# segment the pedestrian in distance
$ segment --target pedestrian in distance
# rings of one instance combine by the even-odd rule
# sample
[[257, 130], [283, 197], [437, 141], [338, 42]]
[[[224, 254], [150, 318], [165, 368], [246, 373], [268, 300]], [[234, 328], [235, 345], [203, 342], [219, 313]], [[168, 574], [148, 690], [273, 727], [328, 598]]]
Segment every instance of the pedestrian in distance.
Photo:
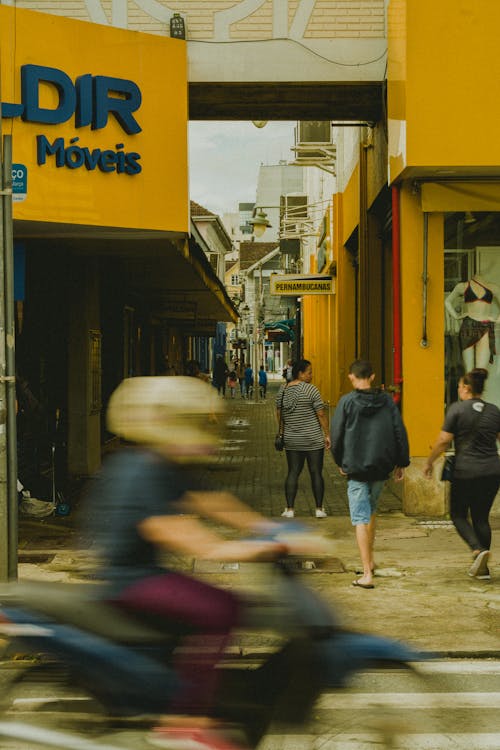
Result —
[[325, 448], [330, 448], [329, 429], [325, 406], [318, 388], [312, 384], [312, 366], [309, 360], [303, 359], [295, 363], [293, 367], [292, 380], [280, 387], [276, 399], [277, 416], [278, 424], [283, 426], [284, 444], [287, 461], [288, 470], [285, 482], [285, 491], [286, 507], [281, 515], [286, 518], [294, 518], [294, 505], [298, 487], [298, 481], [306, 460], [308, 467], [315, 504], [315, 518], [325, 518], [327, 514], [323, 506], [324, 490], [324, 480], [322, 474]]
[[213, 377], [213, 382], [219, 394], [225, 397], [226, 383], [227, 378], [228, 374], [228, 369], [223, 357], [219, 354], [216, 358], [214, 366]]
[[265, 369], [262, 364], [260, 367], [258, 378], [259, 376], [259, 392], [262, 399], [266, 399], [267, 385], [267, 375]]
[[245, 389], [247, 398], [253, 395], [254, 377], [253, 370], [250, 364], [251, 363], [247, 363], [244, 373], [245, 385]]
[[424, 467], [424, 476], [431, 478], [434, 461], [455, 441], [455, 464], [451, 480], [450, 513], [455, 529], [472, 551], [473, 561], [468, 574], [480, 580], [490, 580], [490, 573], [488, 565], [491, 542], [491, 530], [489, 515], [500, 484], [500, 459], [498, 455], [497, 442], [500, 437], [500, 411], [496, 405], [484, 401], [481, 397], [488, 374], [487, 369], [475, 368], [459, 379], [458, 392], [459, 401], [451, 404], [446, 413], [444, 423]]
[[293, 378], [293, 362], [290, 358], [289, 360], [288, 358], [287, 363], [283, 369], [282, 375], [284, 379], [286, 382], [290, 382]]
[[241, 398], [245, 398], [246, 393], [245, 376], [245, 365], [243, 359], [239, 359], [241, 360], [237, 360], [236, 368], [236, 372], [239, 383], [240, 389], [240, 394]]
[[235, 397], [236, 387], [238, 380], [236, 372], [233, 364], [233, 369], [229, 369], [228, 380], [228, 386], [230, 391], [230, 395], [233, 400]]
[[347, 477], [347, 489], [351, 521], [355, 529], [357, 543], [364, 571], [361, 577], [353, 581], [353, 585], [365, 589], [374, 589], [373, 578], [375, 566], [374, 557], [374, 548], [377, 502], [385, 482], [391, 474], [398, 481], [402, 480], [405, 467], [410, 464], [407, 434], [398, 409], [390, 396], [384, 390], [372, 388], [375, 376], [371, 363], [363, 360], [357, 360], [351, 364], [348, 376], [354, 390], [340, 399], [334, 413], [331, 428], [331, 451], [342, 475]]

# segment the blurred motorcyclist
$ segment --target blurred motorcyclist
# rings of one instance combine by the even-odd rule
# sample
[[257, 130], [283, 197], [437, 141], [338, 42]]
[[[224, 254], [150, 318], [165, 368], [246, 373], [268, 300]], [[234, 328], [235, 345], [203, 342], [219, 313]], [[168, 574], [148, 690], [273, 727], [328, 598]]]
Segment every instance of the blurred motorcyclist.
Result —
[[193, 464], [205, 461], [217, 448], [216, 417], [224, 405], [212, 388], [195, 377], [138, 377], [124, 380], [111, 397], [107, 413], [108, 429], [129, 443], [107, 460], [91, 491], [104, 576], [109, 584], [109, 596], [117, 605], [135, 613], [163, 618], [168, 628], [178, 628], [186, 638], [188, 633], [203, 634], [204, 656], [193, 660], [193, 648], [183, 650], [177, 658], [176, 669], [181, 678], [181, 689], [169, 706], [165, 723], [155, 729], [150, 741], [172, 748], [220, 750], [232, 747], [210, 717], [216, 683], [215, 666], [232, 630], [239, 623], [240, 603], [231, 592], [217, 588], [186, 574], [166, 569], [160, 559], [162, 551], [213, 560], [242, 562], [273, 559], [285, 553], [287, 547], [274, 541], [227, 540], [202, 522], [199, 517], [209, 518], [244, 533], [258, 533], [270, 523], [228, 492], [208, 490], [198, 485]]

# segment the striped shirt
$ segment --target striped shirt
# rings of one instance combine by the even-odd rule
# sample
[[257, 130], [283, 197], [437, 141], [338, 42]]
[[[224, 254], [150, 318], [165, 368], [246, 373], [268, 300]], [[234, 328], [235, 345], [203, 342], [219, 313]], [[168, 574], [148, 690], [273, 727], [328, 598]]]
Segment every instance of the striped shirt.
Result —
[[325, 407], [320, 393], [316, 386], [305, 382], [301, 382], [297, 385], [281, 386], [276, 398], [276, 409], [281, 409], [284, 426], [284, 437], [285, 449], [292, 450], [318, 450], [325, 447], [323, 432], [316, 413]]

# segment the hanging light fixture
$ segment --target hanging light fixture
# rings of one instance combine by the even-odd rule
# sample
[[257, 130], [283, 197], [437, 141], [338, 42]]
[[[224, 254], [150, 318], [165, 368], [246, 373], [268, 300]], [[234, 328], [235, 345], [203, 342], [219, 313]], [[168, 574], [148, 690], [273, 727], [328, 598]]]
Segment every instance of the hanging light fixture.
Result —
[[256, 208], [255, 210], [255, 214], [249, 221], [253, 228], [253, 233], [258, 237], [262, 236], [267, 228], [273, 227], [269, 221], [266, 213], [262, 209]]
[[264, 127], [267, 123], [269, 121], [252, 121], [252, 124], [259, 129]]

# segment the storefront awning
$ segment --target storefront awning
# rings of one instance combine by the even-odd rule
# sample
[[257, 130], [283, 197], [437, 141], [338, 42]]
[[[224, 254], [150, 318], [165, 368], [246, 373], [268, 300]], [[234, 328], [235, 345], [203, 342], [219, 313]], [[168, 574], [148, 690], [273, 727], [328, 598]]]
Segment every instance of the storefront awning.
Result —
[[268, 336], [268, 340], [285, 341], [293, 342], [295, 339], [294, 325], [295, 327], [295, 319], [287, 319], [285, 320], [264, 323], [264, 327]]
[[500, 183], [494, 182], [452, 181], [444, 182], [424, 182], [421, 186], [421, 198], [422, 210], [425, 212], [500, 211]]
[[217, 276], [208, 259], [197, 243], [186, 236], [173, 236], [162, 232], [142, 230], [138, 232], [105, 228], [54, 225], [49, 223], [17, 222], [13, 225], [16, 238], [43, 244], [50, 248], [61, 247], [69, 254], [93, 256], [112, 258], [117, 277], [124, 279], [136, 298], [144, 300], [153, 315], [159, 319], [170, 321], [190, 335], [215, 335], [216, 322], [237, 322], [238, 314], [221, 281]]

